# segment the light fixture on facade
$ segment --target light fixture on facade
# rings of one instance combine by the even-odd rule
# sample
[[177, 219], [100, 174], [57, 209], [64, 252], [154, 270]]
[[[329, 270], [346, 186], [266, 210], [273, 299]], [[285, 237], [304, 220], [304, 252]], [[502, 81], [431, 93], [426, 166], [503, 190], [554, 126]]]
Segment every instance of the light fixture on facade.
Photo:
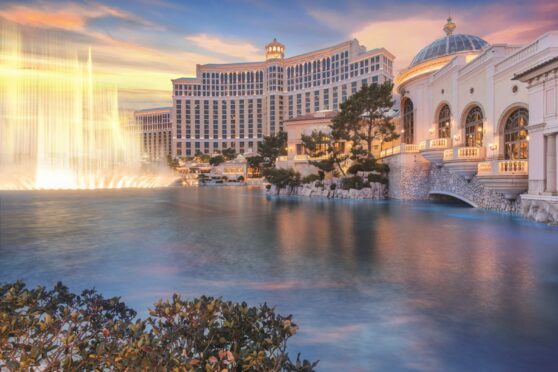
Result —
[[492, 151], [494, 151], [498, 148], [497, 144], [493, 144], [495, 143], [489, 145], [489, 149]]

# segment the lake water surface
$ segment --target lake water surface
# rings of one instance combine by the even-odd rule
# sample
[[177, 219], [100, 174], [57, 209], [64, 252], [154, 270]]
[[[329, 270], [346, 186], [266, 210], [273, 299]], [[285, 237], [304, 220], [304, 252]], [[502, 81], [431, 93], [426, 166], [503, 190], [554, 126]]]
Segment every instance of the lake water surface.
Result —
[[337, 371], [362, 370], [461, 370], [529, 371], [558, 370], [558, 229], [539, 225], [513, 216], [442, 204], [277, 198], [266, 197], [260, 190], [240, 187], [205, 187], [152, 190], [126, 190], [79, 192], [0, 192], [0, 283], [22, 279], [30, 285], [52, 285], [60, 279], [74, 291], [94, 286], [106, 296], [118, 295], [144, 317], [146, 308], [159, 298], [170, 297], [174, 291], [188, 298], [205, 294], [256, 304], [266, 302], [276, 306], [280, 314], [292, 314], [301, 331], [288, 342], [291, 354], [301, 351], [305, 359], [321, 360], [317, 369]]

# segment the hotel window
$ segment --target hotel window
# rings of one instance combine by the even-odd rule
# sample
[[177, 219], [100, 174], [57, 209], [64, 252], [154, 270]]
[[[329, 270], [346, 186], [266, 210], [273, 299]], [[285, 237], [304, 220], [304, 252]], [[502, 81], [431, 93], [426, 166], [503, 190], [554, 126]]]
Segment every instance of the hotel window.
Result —
[[240, 138], [244, 138], [245, 133], [244, 118], [244, 100], [240, 100], [239, 103], [239, 125], [240, 129], [239, 132]]
[[219, 136], [218, 117], [218, 102], [219, 101], [215, 100], [213, 102], [212, 112], [213, 120], [213, 138], [218, 138]]
[[528, 159], [528, 144], [527, 139], [528, 133], [525, 128], [528, 124], [528, 109], [520, 108], [513, 111], [507, 118], [504, 130], [505, 150], [505, 159], [507, 160]]
[[231, 134], [230, 138], [234, 139], [236, 136], [236, 101], [232, 100], [230, 102], [230, 126]]
[[310, 113], [310, 104], [311, 106], [310, 99], [310, 92], [306, 92], [305, 95], [305, 113]]
[[194, 112], [195, 114], [195, 121], [194, 125], [195, 133], [195, 138], [198, 139], [200, 138], [200, 101], [196, 99], [195, 104]]
[[251, 138], [253, 137], [253, 114], [254, 110], [253, 105], [253, 100], [249, 98], [248, 103], [248, 137]]
[[208, 100], [204, 100], [203, 114], [204, 118], [203, 126], [204, 132], [204, 138], [209, 138], [209, 102]]
[[182, 112], [182, 102], [181, 100], [177, 100], [176, 103], [176, 125], [177, 123], [176, 132], [176, 137], [178, 138], [182, 138], [182, 126], [181, 128], [182, 118], [181, 114]]
[[191, 100], [190, 102], [189, 100], [185, 102], [185, 115], [186, 125], [185, 123], [186, 129], [186, 137], [187, 139], [191, 138]]
[[329, 89], [324, 89], [323, 92], [323, 98], [324, 110], [329, 110]]
[[347, 98], [347, 86], [348, 85], [344, 84], [342, 86], [342, 102], [346, 102]]
[[407, 144], [412, 144], [414, 139], [414, 107], [413, 103], [410, 99], [406, 98], [404, 102], [403, 113], [403, 131], [401, 141]]
[[223, 139], [227, 138], [227, 101], [223, 100], [221, 106], [221, 127], [222, 133], [221, 135]]
[[445, 103], [440, 110], [438, 117], [438, 138], [449, 138], [451, 133], [451, 128], [450, 124], [451, 118], [451, 112], [449, 106]]
[[465, 126], [465, 145], [469, 147], [482, 147], [483, 141], [483, 121], [484, 119], [482, 111], [479, 106], [473, 106], [469, 111], [466, 117]]
[[353, 94], [357, 92], [357, 82], [355, 81], [351, 83], [351, 94]]
[[258, 99], [257, 100], [257, 138], [261, 138], [263, 134], [263, 123], [262, 104], [262, 99], [260, 98]]
[[336, 110], [338, 109], [338, 87], [333, 87], [333, 109]]
[[315, 112], [319, 111], [319, 100], [320, 96], [319, 95], [319, 91], [317, 90], [315, 91], [314, 92], [314, 110]]
[[297, 116], [300, 116], [302, 113], [302, 98], [300, 93], [298, 94], [297, 95]]
[[288, 98], [288, 117], [289, 119], [293, 117], [293, 97], [291, 94]]

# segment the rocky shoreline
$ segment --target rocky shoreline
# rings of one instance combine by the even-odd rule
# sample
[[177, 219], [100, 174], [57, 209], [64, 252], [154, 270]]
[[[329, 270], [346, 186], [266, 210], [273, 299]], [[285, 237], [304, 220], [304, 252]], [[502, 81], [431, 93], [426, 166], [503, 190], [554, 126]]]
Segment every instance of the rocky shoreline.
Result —
[[370, 183], [370, 187], [364, 187], [360, 189], [353, 189], [343, 190], [341, 187], [341, 181], [338, 180], [331, 181], [317, 182], [308, 184], [304, 184], [300, 186], [290, 187], [279, 189], [272, 185], [269, 189], [266, 189], [266, 193], [271, 195], [292, 196], [317, 197], [332, 199], [374, 199], [379, 200], [388, 198], [388, 186], [381, 183]]

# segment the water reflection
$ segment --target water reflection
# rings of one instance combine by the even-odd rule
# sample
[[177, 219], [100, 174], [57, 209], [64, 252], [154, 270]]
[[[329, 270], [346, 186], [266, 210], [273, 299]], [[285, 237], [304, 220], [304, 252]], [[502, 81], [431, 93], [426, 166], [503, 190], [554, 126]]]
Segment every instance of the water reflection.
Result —
[[294, 313], [302, 333], [293, 339], [292, 350], [301, 349], [309, 359], [321, 359], [322, 370], [361, 370], [382, 369], [447, 370], [494, 369], [507, 370], [544, 369], [558, 361], [555, 351], [558, 344], [558, 230], [542, 227], [513, 217], [470, 209], [422, 203], [366, 202], [267, 198], [258, 191], [244, 188], [174, 189], [155, 191], [107, 191], [87, 193], [0, 193], [0, 281], [22, 278], [32, 284], [50, 284], [62, 279], [74, 289], [95, 286], [108, 295], [122, 295], [134, 308], [143, 309], [160, 297], [169, 297], [175, 290], [189, 296], [207, 294], [256, 303], [265, 301], [278, 306], [279, 312]]

